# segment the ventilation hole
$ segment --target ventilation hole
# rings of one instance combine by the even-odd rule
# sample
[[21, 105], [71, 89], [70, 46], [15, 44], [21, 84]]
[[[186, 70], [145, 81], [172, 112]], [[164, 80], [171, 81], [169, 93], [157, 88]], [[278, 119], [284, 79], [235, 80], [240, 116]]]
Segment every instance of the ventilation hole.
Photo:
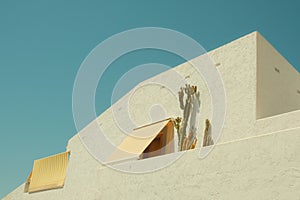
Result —
[[185, 79], [190, 78], [190, 75], [189, 75], [185, 77]]
[[279, 69], [275, 67], [276, 68], [274, 68], [276, 72], [280, 73], [280, 70]]
[[216, 63], [216, 65], [217, 67], [221, 65], [221, 63]]
[[300, 96], [300, 90], [298, 88], [297, 92]]

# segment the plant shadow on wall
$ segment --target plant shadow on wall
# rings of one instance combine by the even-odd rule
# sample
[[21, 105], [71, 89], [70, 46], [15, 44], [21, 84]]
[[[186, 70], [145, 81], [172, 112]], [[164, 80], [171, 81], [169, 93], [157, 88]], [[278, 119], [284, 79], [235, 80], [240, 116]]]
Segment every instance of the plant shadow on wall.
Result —
[[[198, 118], [200, 114], [200, 108], [201, 104], [200, 97], [200, 93], [197, 86], [186, 84], [185, 87], [181, 87], [178, 93], [179, 105], [180, 108], [183, 112], [183, 116], [179, 117], [166, 119], [167, 120], [171, 120], [172, 127], [170, 124], [162, 129], [156, 136], [153, 140], [143, 152], [139, 158], [140, 159], [145, 159], [151, 157], [162, 155], [174, 152], [174, 136], [173, 132], [174, 128], [177, 132], [178, 142], [178, 151], [190, 150], [195, 148], [198, 140], [197, 138], [198, 132]], [[202, 147], [214, 145], [214, 142], [212, 136], [210, 119], [206, 119], [205, 124], [205, 128], [203, 136]], [[169, 139], [171, 135], [173, 139]], [[155, 123], [153, 124], [160, 123], [160, 121]], [[150, 127], [151, 125], [145, 125]]]
[[[187, 150], [195, 148], [197, 141], [197, 123], [200, 110], [201, 101], [200, 100], [200, 93], [197, 89], [197, 86], [192, 86], [186, 83], [185, 87], [182, 87], [178, 93], [180, 106], [180, 109], [183, 110], [183, 117], [178, 117], [174, 119], [174, 126], [177, 131], [178, 141], [178, 150], [181, 151]], [[203, 147], [206, 146], [213, 145], [214, 143], [212, 139], [211, 132], [211, 128], [210, 121], [206, 118], [206, 126], [203, 139]], [[183, 100], [185, 96], [185, 101]], [[188, 131], [188, 136], [186, 135]]]
[[[130, 160], [140, 160], [167, 154], [173, 153], [175, 152], [174, 135], [174, 131], [177, 130], [178, 144], [178, 151], [183, 151], [193, 149], [195, 148], [198, 140], [197, 137], [198, 130], [197, 132], [198, 119], [200, 111], [200, 93], [197, 89], [197, 86], [192, 86], [186, 83], [185, 87], [182, 87], [178, 93], [180, 108], [183, 112], [183, 116], [181, 117], [164, 119], [160, 121], [138, 127], [133, 130], [131, 134], [127, 136], [107, 159], [106, 162], [111, 164], [123, 162]], [[208, 119], [206, 121], [206, 127], [204, 133], [202, 147], [214, 144], [211, 134], [211, 125]]]

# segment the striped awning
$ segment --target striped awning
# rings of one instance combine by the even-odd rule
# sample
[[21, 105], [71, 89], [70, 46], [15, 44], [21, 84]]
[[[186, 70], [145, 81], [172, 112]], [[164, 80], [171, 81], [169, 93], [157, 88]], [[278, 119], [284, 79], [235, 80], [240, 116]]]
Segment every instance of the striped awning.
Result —
[[64, 184], [69, 157], [70, 152], [65, 152], [63, 153], [44, 158], [37, 160], [34, 161], [34, 163], [32, 171], [29, 176], [26, 183], [24, 191], [30, 193], [35, 192], [52, 189], [61, 188], [65, 185]]

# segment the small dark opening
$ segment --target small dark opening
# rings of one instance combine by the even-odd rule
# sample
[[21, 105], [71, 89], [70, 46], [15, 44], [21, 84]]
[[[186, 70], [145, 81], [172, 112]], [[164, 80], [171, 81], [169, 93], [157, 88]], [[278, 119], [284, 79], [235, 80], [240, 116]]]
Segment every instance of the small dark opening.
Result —
[[280, 70], [279, 69], [275, 67], [276, 68], [274, 68], [276, 72], [280, 73]]

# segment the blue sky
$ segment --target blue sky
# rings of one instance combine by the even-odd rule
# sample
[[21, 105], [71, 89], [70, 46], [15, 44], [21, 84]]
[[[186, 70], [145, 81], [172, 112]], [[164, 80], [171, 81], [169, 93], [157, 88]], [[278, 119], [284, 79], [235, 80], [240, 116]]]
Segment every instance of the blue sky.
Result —
[[[72, 91], [76, 73], [87, 54], [99, 43], [112, 35], [132, 28], [154, 26], [173, 29], [184, 33], [198, 41], [208, 51], [220, 46], [251, 32], [257, 30], [294, 66], [300, 71], [300, 22], [300, 2], [296, 0], [288, 0], [284, 1], [274, 0], [265, 1], [257, 0], [248, 1], [238, 0], [228, 0], [162, 1], [86, 1], [30, 0], [24, 1], [0, 0], [0, 136], [1, 167], [0, 174], [0, 198], [25, 181], [32, 167], [33, 160], [53, 154], [64, 151], [68, 141], [76, 132], [72, 116]], [[173, 66], [180, 64], [182, 60], [173, 55], [156, 51], [133, 53], [116, 61], [105, 73], [99, 84], [96, 97], [96, 109], [99, 114], [110, 106], [111, 92], [117, 80], [127, 71], [139, 64], [155, 62]]]

